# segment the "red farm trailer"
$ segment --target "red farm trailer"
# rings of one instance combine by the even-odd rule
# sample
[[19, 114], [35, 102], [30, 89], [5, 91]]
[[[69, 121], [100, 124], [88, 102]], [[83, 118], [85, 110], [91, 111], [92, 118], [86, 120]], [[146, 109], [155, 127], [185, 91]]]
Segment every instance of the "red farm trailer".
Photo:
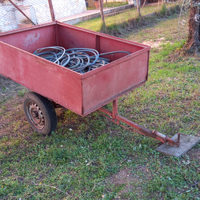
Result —
[[[179, 147], [180, 143], [180, 133], [175, 140], [156, 131], [152, 131], [137, 124], [119, 115], [117, 107], [117, 99], [121, 96], [142, 85], [147, 81], [148, 77], [149, 57], [150, 47], [142, 44], [83, 29], [73, 26], [57, 22], [46, 24], [0, 34], [0, 74], [24, 86], [32, 91], [24, 95], [24, 110], [26, 117], [33, 129], [42, 134], [48, 134], [52, 131], [56, 131], [57, 121], [56, 113], [54, 108], [59, 105], [68, 109], [82, 116], [85, 116], [97, 110], [113, 122], [123, 127], [137, 132], [143, 135], [149, 136], [169, 145]], [[121, 53], [106, 56], [113, 62], [101, 67], [83, 74], [75, 72], [71, 70], [32, 54], [36, 49], [49, 46], [61, 46], [67, 49], [76, 47], [83, 48], [92, 48], [97, 50], [101, 53], [121, 50], [130, 52], [129, 56]], [[113, 101], [113, 110], [110, 111], [102, 107]], [[127, 127], [123, 126], [121, 122], [126, 123]]]

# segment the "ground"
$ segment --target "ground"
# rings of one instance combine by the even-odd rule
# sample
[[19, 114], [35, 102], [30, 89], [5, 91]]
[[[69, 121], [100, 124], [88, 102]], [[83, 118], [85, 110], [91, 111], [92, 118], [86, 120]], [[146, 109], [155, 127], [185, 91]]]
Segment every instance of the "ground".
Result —
[[[0, 199], [104, 199], [200, 199], [200, 144], [197, 145], [185, 155], [180, 158], [168, 157], [154, 150], [161, 144], [150, 138], [126, 130], [112, 123], [95, 112], [86, 117], [81, 117], [66, 109], [57, 109], [58, 123], [57, 131], [50, 136], [41, 136], [34, 132], [25, 118], [22, 107], [24, 88], [7, 79], [0, 77], [4, 85], [0, 85], [0, 166]], [[138, 29], [120, 36], [126, 39], [152, 45], [148, 82], [143, 86], [119, 99], [119, 108], [120, 114], [148, 128], [157, 130], [170, 136], [176, 135], [177, 131], [196, 136], [200, 136], [199, 120], [200, 116], [200, 66], [198, 57], [181, 56], [179, 52], [185, 40], [180, 41], [177, 28], [178, 14], [170, 17], [158, 19], [156, 24]], [[182, 34], [182, 40], [186, 36], [187, 27]]]
[[25, 89], [24, 87], [16, 83], [11, 80], [6, 78], [1, 75], [0, 76], [0, 103], [1, 103], [7, 99], [11, 97], [13, 97], [17, 95], [18, 93], [18, 91]]

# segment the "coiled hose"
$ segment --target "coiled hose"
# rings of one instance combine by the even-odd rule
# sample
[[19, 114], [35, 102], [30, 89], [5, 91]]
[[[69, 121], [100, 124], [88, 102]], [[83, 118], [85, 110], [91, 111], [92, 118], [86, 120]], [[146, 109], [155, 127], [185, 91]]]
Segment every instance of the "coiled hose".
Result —
[[98, 68], [107, 64], [111, 62], [109, 61], [111, 60], [101, 57], [106, 55], [119, 53], [130, 54], [129, 52], [125, 51], [116, 51], [99, 54], [98, 50], [87, 48], [74, 48], [66, 49], [62, 47], [58, 46], [52, 46], [50, 47], [46, 47], [37, 49], [33, 54], [34, 54], [43, 58], [50, 61], [77, 72], [81, 73], [85, 73], [94, 69]]

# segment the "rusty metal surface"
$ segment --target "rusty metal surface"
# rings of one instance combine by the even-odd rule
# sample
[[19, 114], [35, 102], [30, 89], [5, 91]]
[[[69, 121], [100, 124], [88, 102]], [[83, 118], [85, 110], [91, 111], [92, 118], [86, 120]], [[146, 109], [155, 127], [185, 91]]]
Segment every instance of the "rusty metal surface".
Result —
[[[99, 109], [100, 113], [105, 113], [106, 115], [102, 114], [111, 121], [124, 128], [143, 135], [154, 138], [155, 139], [160, 141], [165, 144], [170, 144], [168, 145], [179, 147], [180, 143], [180, 134], [179, 132], [177, 141], [174, 140], [163, 134], [156, 131], [152, 131], [138, 124], [123, 117], [119, 115], [118, 114], [118, 110], [117, 106], [118, 106], [117, 100], [114, 100], [113, 103], [113, 108], [112, 112], [104, 108], [103, 107]], [[130, 127], [127, 127], [121, 124], [121, 122], [122, 122], [129, 126]]]
[[[91, 31], [60, 23], [52, 23], [34, 27], [19, 31], [15, 31], [5, 34], [0, 34], [0, 57], [1, 61], [0, 74], [10, 78], [15, 81], [36, 92], [75, 112], [80, 115], [86, 115], [90, 113], [129, 91], [145, 83], [148, 75], [148, 63], [150, 47], [133, 42]], [[132, 55], [125, 56], [122, 54], [112, 55], [108, 57], [114, 62], [84, 74], [80, 74], [48, 61], [36, 56], [32, 55], [35, 50], [46, 46], [63, 46], [64, 48], [81, 47], [98, 49], [100, 53], [121, 50], [128, 51]]]

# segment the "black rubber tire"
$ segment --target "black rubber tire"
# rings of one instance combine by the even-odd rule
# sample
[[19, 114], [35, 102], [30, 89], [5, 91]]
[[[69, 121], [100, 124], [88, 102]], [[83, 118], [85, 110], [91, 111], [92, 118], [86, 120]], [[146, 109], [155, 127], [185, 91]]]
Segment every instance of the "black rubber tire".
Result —
[[[57, 118], [55, 110], [51, 102], [46, 98], [38, 94], [33, 92], [29, 92], [24, 95], [24, 99], [23, 104], [24, 112], [29, 123], [34, 130], [39, 133], [44, 135], [48, 135], [52, 133], [51, 132], [56, 130], [57, 126]], [[34, 121], [38, 120], [41, 120], [42, 118], [42, 122], [38, 123]], [[31, 112], [30, 110], [31, 108]], [[34, 114], [34, 118], [33, 116]]]

